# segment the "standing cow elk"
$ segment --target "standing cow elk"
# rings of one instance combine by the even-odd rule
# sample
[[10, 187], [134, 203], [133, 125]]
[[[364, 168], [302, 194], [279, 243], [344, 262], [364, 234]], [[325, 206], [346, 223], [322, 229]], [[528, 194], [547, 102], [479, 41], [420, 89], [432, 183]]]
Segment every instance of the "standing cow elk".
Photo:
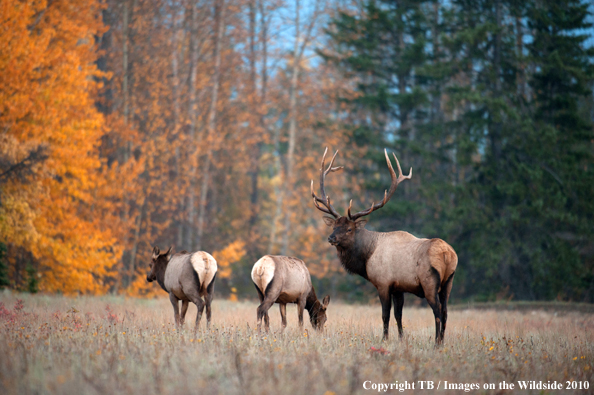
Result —
[[338, 151], [334, 154], [328, 168], [324, 171], [327, 147], [321, 161], [320, 179], [321, 198], [316, 195], [311, 181], [311, 192], [315, 207], [332, 217], [325, 216], [323, 221], [334, 230], [328, 239], [329, 243], [336, 247], [339, 260], [348, 273], [360, 275], [371, 283], [377, 288], [382, 307], [382, 315], [384, 327], [384, 339], [388, 339], [390, 314], [393, 299], [395, 306], [394, 312], [400, 338], [403, 334], [402, 323], [402, 312], [405, 292], [426, 298], [434, 313], [436, 332], [436, 344], [443, 341], [447, 318], [447, 305], [457, 264], [457, 255], [451, 246], [441, 239], [420, 239], [404, 231], [386, 232], [377, 232], [369, 231], [364, 228], [367, 220], [357, 220], [383, 207], [389, 200], [401, 182], [412, 177], [412, 167], [408, 176], [403, 175], [398, 160], [394, 154], [399, 173], [397, 177], [386, 150], [385, 155], [392, 181], [389, 190], [385, 192], [383, 200], [368, 209], [351, 215], [352, 199], [349, 205], [346, 217], [341, 216], [334, 208], [324, 189], [325, 178], [328, 173], [338, 171], [344, 167], [332, 167]]
[[[195, 329], [197, 331], [203, 311], [206, 306], [207, 326], [211, 320], [211, 307], [217, 270], [217, 262], [211, 255], [203, 251], [191, 253], [184, 251], [172, 255], [172, 246], [165, 252], [161, 253], [159, 247], [155, 246], [153, 252], [149, 273], [147, 277], [147, 282], [157, 281], [163, 290], [169, 293], [169, 298], [173, 307], [176, 326], [183, 325], [189, 302], [194, 303], [198, 309]], [[181, 317], [179, 311], [179, 300], [182, 300]]]
[[311, 281], [310, 274], [305, 264], [302, 260], [292, 257], [265, 255], [254, 264], [251, 274], [252, 279], [259, 294], [260, 304], [257, 310], [258, 331], [261, 331], [261, 322], [264, 318], [266, 331], [269, 331], [269, 320], [268, 311], [274, 303], [279, 303], [283, 330], [286, 326], [286, 303], [294, 303], [298, 305], [299, 326], [303, 326], [303, 313], [304, 309], [308, 310], [312, 327], [318, 330], [322, 330], [327, 318], [326, 310], [331, 298], [327, 295], [321, 303], [318, 299]]

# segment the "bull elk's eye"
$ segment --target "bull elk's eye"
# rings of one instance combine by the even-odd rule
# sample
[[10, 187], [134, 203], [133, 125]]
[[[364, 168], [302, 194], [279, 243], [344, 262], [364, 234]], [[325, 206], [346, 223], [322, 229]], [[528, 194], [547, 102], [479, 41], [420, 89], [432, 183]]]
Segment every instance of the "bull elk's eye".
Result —
[[350, 227], [347, 231], [347, 233], [350, 233], [352, 230]]

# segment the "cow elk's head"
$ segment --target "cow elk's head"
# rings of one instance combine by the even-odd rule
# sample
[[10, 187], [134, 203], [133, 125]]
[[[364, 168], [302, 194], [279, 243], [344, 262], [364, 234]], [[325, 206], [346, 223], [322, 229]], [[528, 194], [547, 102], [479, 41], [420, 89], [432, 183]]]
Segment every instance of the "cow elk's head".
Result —
[[397, 157], [393, 153], [398, 169], [399, 175], [397, 176], [393, 168], [388, 155], [387, 150], [385, 150], [385, 156], [392, 180], [389, 190], [385, 191], [384, 197], [382, 201], [378, 203], [373, 202], [370, 208], [366, 210], [351, 214], [352, 200], [350, 201], [346, 217], [340, 215], [334, 208], [331, 203], [330, 197], [326, 195], [324, 187], [325, 178], [328, 173], [334, 172], [344, 168], [343, 166], [337, 167], [332, 167], [338, 151], [335, 152], [328, 167], [324, 170], [325, 164], [325, 160], [328, 149], [326, 148], [322, 159], [320, 171], [320, 184], [321, 198], [316, 195], [313, 188], [313, 179], [311, 182], [311, 192], [314, 204], [319, 210], [332, 216], [324, 216], [324, 221], [328, 226], [333, 228], [333, 232], [328, 239], [329, 243], [337, 247], [348, 248], [352, 247], [355, 243], [355, 236], [359, 230], [363, 229], [367, 221], [358, 219], [371, 213], [381, 208], [388, 202], [394, 193], [399, 183], [412, 177], [412, 167], [408, 175], [404, 177]]
[[327, 295], [322, 302], [316, 301], [314, 308], [311, 312], [310, 317], [310, 321], [313, 327], [317, 330], [323, 330], [323, 328], [327, 319], [326, 313], [327, 307], [330, 301], [330, 297], [331, 296]]
[[153, 252], [149, 268], [150, 268], [150, 272], [147, 275], [147, 281], [152, 282], [156, 280], [158, 272], [166, 267], [172, 255], [173, 246], [170, 246], [166, 252], [161, 253], [159, 247], [155, 245]]

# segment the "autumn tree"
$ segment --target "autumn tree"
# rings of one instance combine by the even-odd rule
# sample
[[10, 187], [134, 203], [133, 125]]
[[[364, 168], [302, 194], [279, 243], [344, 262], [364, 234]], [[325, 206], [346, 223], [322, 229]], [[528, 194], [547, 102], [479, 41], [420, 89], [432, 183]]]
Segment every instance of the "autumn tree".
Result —
[[3, 43], [0, 53], [0, 106], [2, 177], [0, 187], [0, 236], [7, 245], [11, 278], [23, 283], [26, 262], [31, 260], [33, 270], [41, 275], [40, 289], [47, 291], [100, 293], [107, 289], [106, 281], [119, 254], [113, 231], [114, 220], [108, 192], [107, 178], [103, 171], [98, 149], [104, 130], [103, 118], [96, 108], [94, 98], [99, 87], [96, 79], [102, 77], [95, 64], [98, 55], [94, 39], [105, 31], [100, 17], [102, 5], [97, 1], [78, 2], [64, 0], [28, 2], [2, 1], [0, 16], [0, 39]]

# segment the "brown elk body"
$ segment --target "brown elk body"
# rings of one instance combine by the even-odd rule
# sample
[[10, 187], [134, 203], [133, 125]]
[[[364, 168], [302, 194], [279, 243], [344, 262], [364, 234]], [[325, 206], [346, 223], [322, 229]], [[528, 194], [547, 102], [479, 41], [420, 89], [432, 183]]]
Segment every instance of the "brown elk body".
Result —
[[257, 309], [258, 330], [261, 330], [261, 322], [264, 318], [266, 330], [269, 331], [269, 322], [268, 311], [274, 303], [279, 303], [283, 329], [286, 327], [286, 304], [295, 303], [298, 307], [299, 325], [303, 326], [303, 314], [304, 308], [308, 311], [312, 327], [321, 331], [326, 321], [326, 310], [330, 300], [327, 295], [321, 303], [317, 298], [308, 269], [303, 261], [293, 257], [265, 255], [254, 264], [251, 274], [252, 279], [256, 287], [261, 303]]
[[312, 182], [311, 191], [315, 206], [332, 217], [323, 217], [326, 224], [334, 229], [328, 239], [329, 243], [336, 247], [338, 256], [342, 265], [349, 273], [358, 274], [370, 282], [377, 288], [382, 308], [382, 315], [384, 327], [384, 338], [388, 339], [390, 314], [393, 302], [395, 306], [394, 313], [400, 337], [403, 335], [402, 322], [402, 312], [404, 301], [404, 293], [411, 293], [427, 300], [434, 313], [436, 332], [436, 344], [443, 341], [447, 319], [447, 305], [457, 264], [457, 256], [453, 248], [441, 239], [420, 239], [404, 231], [386, 232], [375, 232], [364, 229], [366, 221], [358, 219], [382, 207], [390, 198], [400, 182], [412, 177], [412, 167], [409, 176], [403, 175], [397, 159], [394, 154], [399, 173], [397, 178], [386, 151], [385, 155], [392, 179], [391, 187], [385, 193], [382, 201], [359, 213], [351, 214], [352, 200], [345, 217], [338, 214], [324, 190], [324, 182], [326, 174], [342, 169], [342, 167], [332, 167], [336, 154], [334, 155], [328, 168], [324, 171], [324, 165], [327, 149], [323, 156], [320, 180], [321, 198], [315, 195]]
[[[217, 270], [216, 260], [208, 252], [201, 251], [190, 253], [184, 251], [180, 253], [172, 254], [172, 246], [168, 251], [160, 253], [159, 247], [154, 248], [147, 281], [151, 282], [156, 280], [163, 290], [167, 292], [173, 307], [176, 326], [183, 325], [187, 311], [190, 302], [194, 303], [198, 309], [195, 329], [197, 329], [203, 312], [206, 306], [207, 325], [211, 320], [211, 307]], [[182, 301], [181, 316], [179, 310], [179, 301]]]

